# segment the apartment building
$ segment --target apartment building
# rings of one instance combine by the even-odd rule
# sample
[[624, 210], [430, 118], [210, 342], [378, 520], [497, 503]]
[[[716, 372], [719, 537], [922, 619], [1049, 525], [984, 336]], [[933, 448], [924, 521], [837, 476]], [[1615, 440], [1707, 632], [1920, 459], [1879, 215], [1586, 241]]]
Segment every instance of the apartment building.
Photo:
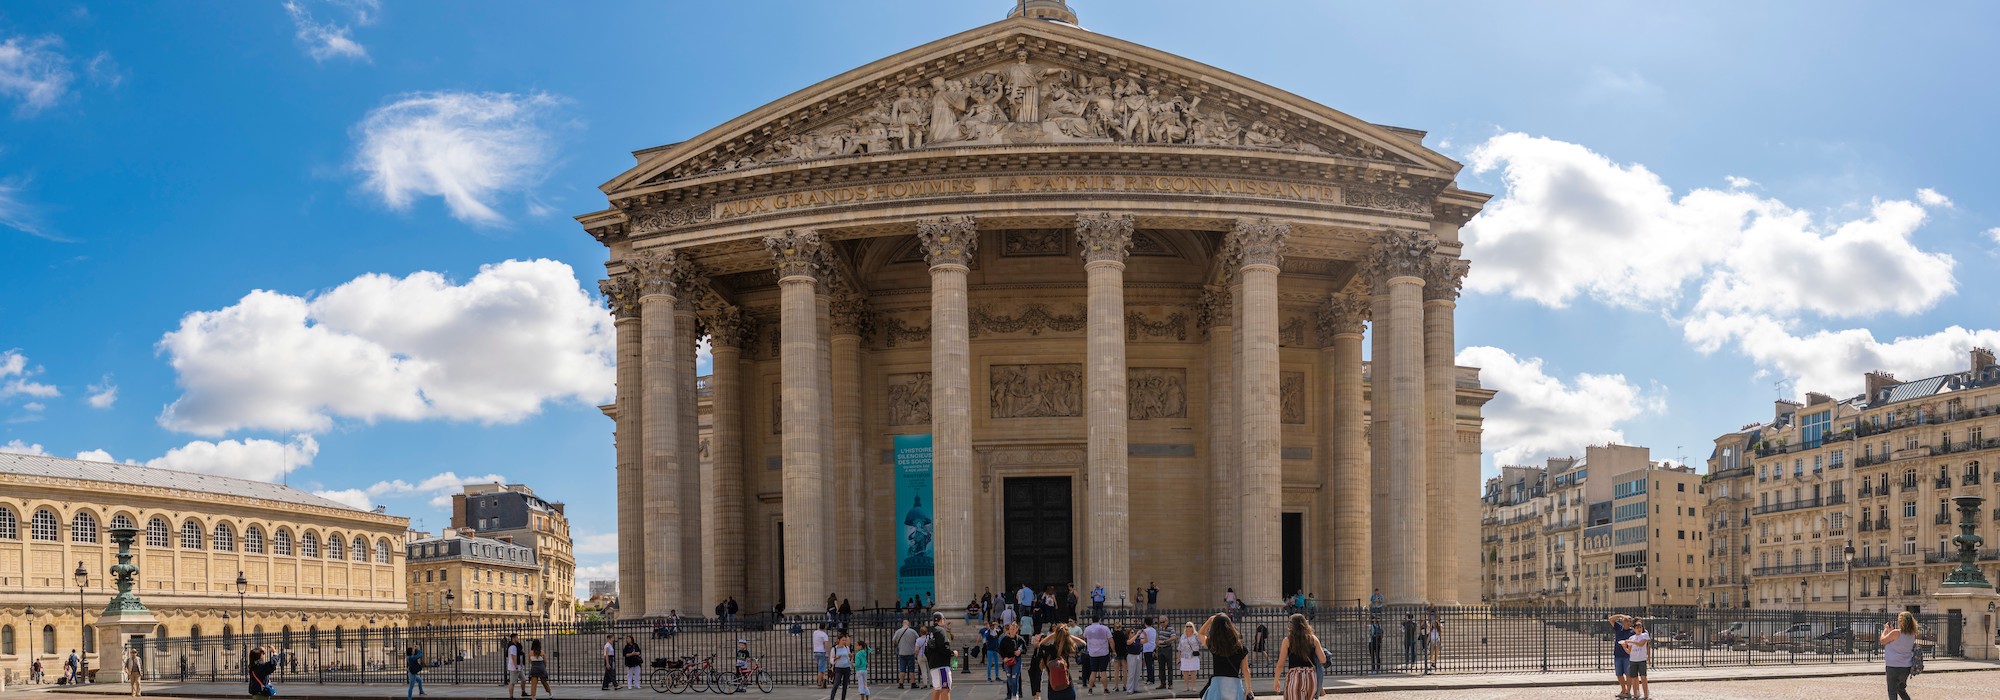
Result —
[[1706, 527], [1701, 515], [1707, 499], [1700, 475], [1692, 467], [1651, 460], [1648, 448], [1619, 445], [1601, 445], [1586, 449], [1585, 465], [1596, 477], [1583, 482], [1585, 518], [1579, 559], [1579, 601], [1584, 605], [1625, 607], [1642, 606], [1699, 605], [1707, 574]]
[[1503, 604], [1543, 605], [1550, 603], [1551, 587], [1545, 572], [1543, 532], [1547, 521], [1547, 469], [1541, 467], [1503, 466], [1500, 476], [1488, 479], [1482, 505], [1482, 601]]
[[1761, 424], [1752, 424], [1717, 438], [1708, 461], [1708, 474], [1703, 477], [1707, 497], [1708, 571], [1703, 593], [1705, 606], [1713, 608], [1748, 607], [1752, 545], [1753, 462], [1749, 457], [1749, 446], [1761, 439]]
[[[1978, 525], [1989, 532], [2000, 516], [1991, 479], [1985, 472], [2000, 456], [2000, 367], [1989, 349], [1972, 349], [1965, 370], [1907, 382], [1879, 370], [1864, 375], [1865, 393], [1844, 400], [1809, 392], [1804, 402], [1779, 401], [1771, 422], [1738, 431], [1755, 472], [1751, 513], [1754, 558], [1748, 588], [1755, 606], [1823, 610], [1919, 610], [1956, 560], [1949, 539], [1958, 532], [1952, 496], [1979, 495], [1988, 499]], [[2000, 572], [2000, 557], [1989, 551], [1981, 556], [1989, 578]]]
[[480, 536], [527, 547], [534, 551], [539, 570], [536, 574], [536, 591], [529, 607], [545, 611], [551, 622], [572, 622], [575, 614], [575, 564], [573, 544], [564, 504], [539, 498], [526, 484], [467, 484], [460, 493], [452, 495], [452, 527], [472, 530]]

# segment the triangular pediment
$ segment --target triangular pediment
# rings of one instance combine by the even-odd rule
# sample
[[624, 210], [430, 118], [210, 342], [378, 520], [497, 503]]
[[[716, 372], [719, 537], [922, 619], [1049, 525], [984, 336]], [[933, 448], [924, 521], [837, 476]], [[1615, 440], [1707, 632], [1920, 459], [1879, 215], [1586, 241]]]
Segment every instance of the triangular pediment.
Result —
[[1413, 174], [1450, 178], [1460, 165], [1399, 132], [1374, 125], [1278, 89], [1177, 56], [1055, 22], [1014, 18], [949, 37], [869, 64], [790, 95], [679, 144], [642, 151], [638, 165], [602, 187], [611, 196], [675, 187], [676, 183], [714, 175], [827, 159], [895, 153], [925, 153], [980, 146], [1093, 145], [1231, 149], [1245, 153], [1280, 153], [1390, 163]]

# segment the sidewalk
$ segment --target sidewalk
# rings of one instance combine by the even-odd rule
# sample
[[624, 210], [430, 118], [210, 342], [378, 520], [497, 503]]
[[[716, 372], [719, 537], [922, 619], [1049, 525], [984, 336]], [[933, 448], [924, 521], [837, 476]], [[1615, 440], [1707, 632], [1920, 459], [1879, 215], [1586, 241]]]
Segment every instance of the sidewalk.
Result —
[[[1526, 673], [1522, 674], [1390, 675], [1328, 681], [1328, 694], [1379, 693], [1469, 689], [1613, 686], [1614, 680], [1604, 673]], [[1879, 675], [1883, 670], [1876, 664], [1835, 664], [1663, 670], [1651, 674], [1654, 685], [1669, 685], [1679, 682], [1781, 679]], [[279, 686], [280, 697], [322, 700], [376, 700], [405, 697], [403, 685], [323, 685], [296, 683]], [[243, 683], [147, 683], [146, 696], [188, 698], [246, 697]], [[9, 697], [43, 693], [89, 698], [126, 695], [124, 684], [101, 683], [76, 688], [51, 686], [10, 686], [4, 694]], [[435, 685], [425, 697], [442, 699], [507, 698], [506, 689], [492, 685]], [[558, 687], [556, 697], [568, 699], [647, 698], [663, 695], [646, 689], [603, 691], [587, 685]], [[816, 700], [827, 696], [826, 690], [782, 686], [768, 695], [751, 691], [744, 700]], [[1927, 663], [1927, 673], [2000, 670], [2000, 663], [1935, 659]], [[1173, 695], [1165, 691], [1148, 691], [1137, 694], [1079, 695], [1080, 700], [1158, 700], [1195, 697], [1198, 689]], [[979, 683], [966, 685], [955, 693], [955, 700], [996, 700], [1004, 691], [996, 684]], [[893, 684], [873, 683], [874, 697], [884, 700], [922, 700], [928, 696], [924, 690], [897, 690]], [[1251, 689], [1263, 695], [1268, 689], [1269, 678], [1260, 678]], [[859, 700], [860, 696], [850, 690], [850, 699]]]

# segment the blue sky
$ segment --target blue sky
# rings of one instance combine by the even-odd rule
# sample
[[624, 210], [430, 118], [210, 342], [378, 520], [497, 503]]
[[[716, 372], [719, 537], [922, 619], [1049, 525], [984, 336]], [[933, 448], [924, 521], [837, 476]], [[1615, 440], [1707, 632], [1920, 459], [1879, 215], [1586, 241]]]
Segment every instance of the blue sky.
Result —
[[[584, 579], [610, 573], [611, 424], [594, 407], [610, 393], [606, 318], [593, 298], [604, 252], [567, 217], [604, 206], [596, 186], [632, 164], [629, 151], [673, 142], [845, 69], [1002, 17], [1006, 0], [707, 3], [426, 3], [302, 0], [282, 2], [0, 6], [0, 449], [127, 460], [276, 480], [391, 509], [434, 531], [446, 521], [434, 498], [454, 484], [498, 475], [571, 503]], [[1989, 180], [2000, 94], [1991, 84], [2000, 14], [1988, 4], [1738, 3], [1384, 3], [1077, 0], [1084, 26], [1251, 77], [1369, 120], [1431, 131], [1429, 144], [1469, 164], [1461, 184], [1499, 197], [1466, 232], [1473, 269], [1458, 317], [1461, 357], [1507, 393], [1490, 408], [1488, 460], [1527, 461], [1614, 439], [1699, 461], [1714, 435], [1768, 415], [1770, 400], [1811, 390], [1854, 394], [1863, 370], [1886, 367], [1908, 378], [1959, 369], [1972, 344], [1999, 345], [2000, 206]]]

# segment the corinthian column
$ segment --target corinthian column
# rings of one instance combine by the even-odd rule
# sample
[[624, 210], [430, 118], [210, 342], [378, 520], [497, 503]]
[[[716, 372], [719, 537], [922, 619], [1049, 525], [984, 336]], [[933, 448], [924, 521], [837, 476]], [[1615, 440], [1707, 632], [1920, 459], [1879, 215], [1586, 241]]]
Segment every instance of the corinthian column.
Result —
[[1278, 310], [1278, 269], [1290, 225], [1266, 220], [1238, 220], [1233, 233], [1241, 259], [1239, 268], [1241, 317], [1239, 329], [1243, 361], [1239, 399], [1242, 498], [1241, 569], [1245, 579], [1238, 596], [1251, 605], [1274, 605], [1280, 602], [1282, 492]]
[[1475, 504], [1458, 498], [1464, 492], [1457, 477], [1454, 323], [1455, 300], [1468, 268], [1466, 261], [1438, 256], [1429, 260], [1425, 269], [1424, 306], [1424, 330], [1427, 500], [1433, 505], [1428, 525], [1428, 600], [1436, 604], [1458, 604], [1462, 592], [1458, 590], [1460, 558], [1476, 556], [1476, 552], [1461, 552], [1458, 533]]
[[823, 461], [820, 350], [817, 291], [822, 259], [821, 236], [813, 230], [796, 230], [766, 237], [764, 244], [773, 257], [780, 287], [782, 418], [782, 499], [786, 520], [784, 529], [785, 589], [788, 605], [803, 610], [828, 591], [827, 548], [831, 539], [825, 527], [826, 488]]
[[1229, 286], [1204, 292], [1201, 302], [1202, 314], [1206, 318], [1208, 383], [1206, 409], [1208, 425], [1209, 499], [1210, 562], [1212, 593], [1207, 599], [1217, 599], [1225, 588], [1237, 585], [1234, 561], [1237, 544], [1235, 535], [1238, 523], [1234, 461], [1239, 449], [1235, 437], [1234, 302]]
[[680, 419], [681, 384], [676, 375], [676, 363], [673, 356], [677, 335], [675, 306], [679, 287], [685, 275], [684, 263], [674, 251], [654, 250], [637, 255], [628, 264], [634, 268], [640, 283], [641, 346], [644, 392], [641, 401], [643, 418], [644, 530], [647, 550], [644, 587], [646, 616], [663, 616], [680, 603], [683, 597], [682, 534]]
[[680, 479], [675, 494], [680, 500], [679, 508], [684, 525], [680, 528], [681, 542], [675, 557], [680, 567], [681, 593], [679, 600], [669, 601], [669, 608], [693, 615], [706, 608], [703, 604], [702, 539], [703, 508], [698, 421], [698, 398], [696, 393], [697, 351], [700, 331], [693, 302], [697, 288], [691, 280], [675, 305], [675, 337], [672, 350], [675, 378], [677, 382], [678, 439], [676, 443], [679, 455]]
[[704, 310], [702, 321], [710, 333], [712, 354], [710, 460], [700, 493], [708, 511], [703, 519], [702, 580], [704, 594], [716, 601], [728, 596], [747, 597], [745, 570], [745, 519], [742, 464], [742, 350], [746, 330], [739, 307], [720, 305]]
[[[1371, 324], [1369, 338], [1371, 360], [1367, 368], [1369, 403], [1368, 445], [1371, 500], [1370, 537], [1372, 589], [1386, 588], [1389, 571], [1386, 565], [1393, 545], [1389, 536], [1395, 531], [1394, 512], [1388, 507], [1392, 474], [1388, 458], [1387, 418], [1390, 404], [1388, 386], [1392, 362], [1388, 348], [1387, 320], [1391, 317], [1386, 284], [1379, 276], [1372, 258], [1362, 264], [1361, 277], [1368, 286]], [[1374, 503], [1385, 507], [1372, 508]]]
[[1083, 579], [1105, 585], [1112, 591], [1130, 590], [1129, 571], [1130, 559], [1126, 339], [1122, 272], [1131, 246], [1134, 223], [1132, 217], [1105, 214], [1077, 216], [1076, 234], [1087, 274], [1087, 450], [1090, 526], [1091, 536], [1086, 539], [1086, 565]]
[[625, 617], [638, 617], [645, 613], [646, 552], [642, 444], [642, 354], [641, 350], [640, 287], [636, 274], [628, 273], [600, 281], [600, 289], [615, 317], [617, 365], [615, 441], [616, 445], [616, 515], [618, 538], [619, 584]]
[[831, 337], [830, 348], [834, 455], [837, 483], [835, 496], [842, 505], [837, 511], [836, 528], [845, 535], [839, 538], [840, 593], [857, 599], [868, 595], [867, 539], [865, 531], [868, 514], [866, 510], [867, 476], [864, 464], [864, 440], [861, 416], [863, 409], [861, 378], [863, 359], [862, 338], [867, 318], [866, 302], [858, 295], [851, 294], [832, 299], [830, 310]]
[[932, 322], [931, 337], [933, 384], [932, 417], [933, 446], [934, 548], [936, 555], [936, 601], [970, 601], [976, 593], [973, 582], [974, 549], [972, 512], [974, 485], [970, 439], [971, 410], [967, 274], [978, 244], [975, 220], [969, 217], [927, 220], [918, 223], [918, 236], [932, 275]]
[[1321, 308], [1317, 325], [1322, 339], [1323, 396], [1329, 397], [1320, 428], [1325, 469], [1322, 476], [1321, 542], [1330, 547], [1329, 568], [1323, 580], [1332, 585], [1331, 601], [1365, 600], [1371, 593], [1371, 475], [1365, 457], [1365, 437], [1363, 423], [1361, 344], [1369, 311], [1367, 299], [1352, 294], [1336, 293]]
[[1387, 393], [1388, 407], [1381, 436], [1387, 439], [1388, 507], [1393, 516], [1383, 593], [1391, 604], [1425, 603], [1429, 594], [1427, 562], [1429, 512], [1446, 504], [1427, 503], [1427, 461], [1422, 294], [1425, 281], [1423, 274], [1436, 243], [1435, 238], [1391, 230], [1375, 248], [1375, 275], [1387, 289], [1389, 313], [1385, 330], [1389, 364], [1387, 380], [1377, 372], [1372, 390]]

